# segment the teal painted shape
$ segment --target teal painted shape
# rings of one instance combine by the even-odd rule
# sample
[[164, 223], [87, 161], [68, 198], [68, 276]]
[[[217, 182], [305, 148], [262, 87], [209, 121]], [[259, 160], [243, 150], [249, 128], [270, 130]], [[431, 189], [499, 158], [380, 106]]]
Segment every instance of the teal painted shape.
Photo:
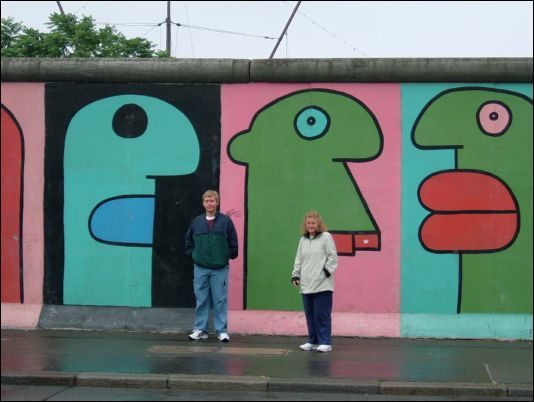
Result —
[[295, 124], [297, 129], [297, 133], [306, 139], [314, 139], [325, 134], [330, 123], [330, 118], [325, 111], [317, 107], [309, 107], [300, 112], [295, 119]]
[[[200, 153], [199, 145], [195, 130], [186, 116], [174, 106], [156, 98], [139, 95], [121, 95], [98, 100], [82, 108], [72, 119], [67, 130], [64, 155], [64, 226], [65, 248], [64, 283], [64, 304], [146, 307], [151, 306], [151, 289], [152, 253], [151, 248], [103, 244], [92, 238], [89, 229], [89, 217], [94, 208], [104, 200], [120, 196], [139, 195], [154, 196], [155, 184], [152, 176], [183, 175], [192, 173], [197, 169]], [[135, 104], [146, 113], [146, 127], [141, 134], [131, 138], [117, 135], [113, 128], [114, 113], [125, 105]], [[125, 116], [135, 120], [135, 116]]]
[[401, 319], [401, 337], [421, 337], [444, 338], [474, 339], [533, 340], [533, 326], [532, 315], [528, 314], [402, 314]]
[[458, 282], [458, 255], [428, 253], [420, 243], [418, 236], [418, 229], [424, 218], [428, 215], [428, 211], [421, 206], [417, 197], [417, 189], [422, 180], [431, 173], [436, 171], [454, 168], [454, 152], [450, 150], [438, 150], [431, 152], [419, 150], [412, 144], [410, 135], [414, 122], [423, 108], [432, 97], [451, 86], [442, 84], [401, 84], [402, 108], [402, 166], [401, 257], [401, 313], [456, 313]]
[[[419, 226], [428, 213], [421, 205], [417, 197], [417, 189], [420, 183], [428, 174], [440, 170], [454, 168], [454, 150], [418, 150], [411, 142], [410, 134], [416, 118], [427, 103], [442, 91], [453, 88], [478, 87], [504, 89], [520, 93], [532, 97], [532, 86], [521, 84], [489, 84], [485, 83], [471, 84], [401, 84], [402, 104], [402, 131], [403, 135], [402, 156], [402, 195], [401, 234], [401, 327], [401, 336], [435, 336], [433, 334], [442, 334], [437, 336], [445, 336], [451, 329], [451, 324], [443, 320], [444, 314], [456, 314], [458, 291], [458, 255], [436, 254], [425, 251], [420, 244], [418, 237]], [[420, 317], [425, 320], [428, 314], [436, 314], [435, 328], [431, 331], [414, 331], [413, 317]], [[478, 319], [478, 323], [470, 324], [460, 323], [465, 327], [463, 333], [471, 335], [465, 337], [480, 337], [479, 325], [485, 325]], [[509, 330], [510, 338], [519, 338], [518, 334], [525, 332], [519, 329], [515, 332]], [[530, 322], [530, 337], [532, 337], [532, 322]], [[473, 318], [477, 314], [470, 314], [466, 316]], [[403, 313], [422, 313], [414, 315]]]

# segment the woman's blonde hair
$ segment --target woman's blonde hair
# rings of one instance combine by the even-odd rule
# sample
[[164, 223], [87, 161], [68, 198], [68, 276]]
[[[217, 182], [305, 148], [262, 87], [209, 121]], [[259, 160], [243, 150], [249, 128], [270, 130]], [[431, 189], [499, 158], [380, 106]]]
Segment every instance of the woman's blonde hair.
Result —
[[309, 218], [313, 218], [317, 220], [318, 226], [317, 231], [323, 233], [321, 232], [325, 232], [328, 230], [320, 214], [316, 211], [310, 211], [305, 214], [305, 215], [301, 228], [301, 235], [304, 236], [308, 234], [308, 232], [306, 228], [306, 220]]

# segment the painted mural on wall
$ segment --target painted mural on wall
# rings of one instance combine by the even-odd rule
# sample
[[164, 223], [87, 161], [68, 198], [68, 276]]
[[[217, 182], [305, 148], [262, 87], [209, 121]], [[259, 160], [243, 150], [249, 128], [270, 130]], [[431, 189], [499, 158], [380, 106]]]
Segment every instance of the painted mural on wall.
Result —
[[377, 158], [383, 150], [383, 139], [380, 127], [371, 111], [357, 99], [343, 93], [330, 90], [313, 89], [294, 92], [267, 105], [257, 112], [247, 131], [237, 134], [228, 145], [228, 153], [235, 162], [247, 166], [246, 197], [246, 262], [245, 307], [253, 309], [292, 310], [301, 308], [301, 300], [287, 284], [288, 268], [294, 263], [296, 231], [306, 211], [319, 210], [334, 235], [339, 254], [353, 255], [358, 247], [379, 250], [379, 229], [369, 208], [347, 166], [347, 162], [365, 162]]
[[24, 155], [24, 139], [22, 130], [14, 115], [2, 103], [1, 110], [1, 209], [2, 213], [1, 226], [1, 301], [9, 303], [23, 303], [24, 299], [22, 239], [23, 209], [22, 203], [23, 199]]
[[[301, 84], [261, 83], [212, 85], [136, 84], [2, 83], [2, 302], [135, 307], [193, 307], [192, 264], [183, 253], [184, 236], [191, 218], [202, 212], [201, 195], [208, 188], [220, 189], [222, 212], [232, 215], [239, 236], [240, 256], [230, 264], [229, 308], [256, 317], [302, 311], [302, 303], [290, 280], [302, 217], [307, 210], [319, 209], [335, 239], [339, 257], [333, 313], [342, 315], [349, 335], [374, 325], [381, 336], [448, 336], [458, 319], [477, 320], [477, 328], [484, 328], [486, 317], [531, 317], [532, 305], [532, 85], [510, 84], [468, 86], [456, 84]], [[513, 338], [514, 328], [510, 320], [507, 329]]]
[[[49, 84], [46, 91], [47, 102], [57, 106], [47, 109], [47, 163], [46, 220], [58, 223], [47, 228], [47, 239], [49, 246], [46, 273], [49, 286], [48, 301], [67, 304], [150, 307], [155, 306], [193, 306], [191, 263], [183, 255], [182, 241], [193, 212], [199, 209], [202, 188], [217, 186], [218, 147], [213, 134], [218, 132], [219, 103], [217, 86], [190, 87], [183, 86], [87, 85]], [[69, 98], [73, 92], [77, 94], [77, 103], [66, 108], [61, 99]]]
[[[412, 320], [419, 314], [498, 313], [532, 313], [532, 211], [532, 107], [532, 85], [480, 85], [472, 87], [442, 84], [404, 84], [402, 89], [403, 109], [403, 216], [402, 238], [403, 248], [401, 306], [403, 334], [412, 334], [413, 327], [419, 325]], [[445, 322], [440, 325], [444, 328], [452, 323]]]
[[[455, 153], [455, 169], [436, 172], [426, 177], [419, 187], [418, 194], [421, 204], [431, 212], [421, 225], [419, 232], [420, 241], [426, 250], [436, 253], [459, 253], [459, 282], [458, 312], [532, 312], [532, 270], [532, 127], [532, 100], [522, 95], [508, 91], [482, 88], [461, 88], [442, 92], [428, 103], [417, 119], [412, 132], [412, 140], [417, 147], [426, 150], [452, 148]], [[498, 298], [494, 291], [498, 282]]]
[[[43, 195], [44, 123], [44, 83], [2, 83], [2, 131], [2, 245], [2, 303], [13, 305], [19, 308], [30, 305], [38, 306], [43, 303]], [[30, 316], [19, 312], [19, 316]]]
[[[339, 256], [339, 268], [336, 274], [336, 296], [334, 300], [334, 311], [345, 312], [366, 311], [374, 313], [399, 311], [400, 244], [400, 168], [401, 146], [399, 85], [335, 84], [248, 84], [223, 86], [221, 98], [223, 106], [222, 131], [221, 178], [222, 211], [232, 211], [242, 250], [230, 273], [230, 308], [249, 311], [270, 310], [302, 310], [300, 294], [290, 284], [290, 276], [300, 235], [300, 228], [305, 211], [315, 209], [321, 213], [334, 236]], [[397, 318], [388, 323], [392, 336], [399, 324]]]

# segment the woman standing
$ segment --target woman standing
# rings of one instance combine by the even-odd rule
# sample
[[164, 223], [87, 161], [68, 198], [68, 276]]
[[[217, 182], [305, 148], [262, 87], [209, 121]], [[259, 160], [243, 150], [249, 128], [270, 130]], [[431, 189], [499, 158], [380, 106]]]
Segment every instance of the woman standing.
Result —
[[333, 239], [318, 212], [311, 211], [306, 213], [302, 227], [302, 236], [299, 242], [291, 281], [294, 287], [300, 286], [300, 291], [302, 295], [308, 330], [308, 341], [299, 347], [303, 350], [308, 351], [314, 349], [320, 352], [328, 352], [332, 350], [331, 343], [331, 324], [332, 298], [334, 287], [333, 274], [337, 267], [337, 253]]

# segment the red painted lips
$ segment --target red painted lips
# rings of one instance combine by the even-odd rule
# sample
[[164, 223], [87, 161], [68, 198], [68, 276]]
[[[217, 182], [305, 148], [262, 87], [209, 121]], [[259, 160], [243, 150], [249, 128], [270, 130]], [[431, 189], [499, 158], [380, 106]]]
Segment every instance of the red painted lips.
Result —
[[501, 250], [509, 246], [514, 240], [519, 229], [519, 216], [518, 205], [510, 189], [500, 180], [494, 176], [478, 171], [453, 170], [435, 174], [428, 177], [422, 182], [419, 191], [419, 198], [424, 207], [433, 212], [422, 222], [419, 235], [422, 243], [427, 249], [437, 252], [488, 252]]

